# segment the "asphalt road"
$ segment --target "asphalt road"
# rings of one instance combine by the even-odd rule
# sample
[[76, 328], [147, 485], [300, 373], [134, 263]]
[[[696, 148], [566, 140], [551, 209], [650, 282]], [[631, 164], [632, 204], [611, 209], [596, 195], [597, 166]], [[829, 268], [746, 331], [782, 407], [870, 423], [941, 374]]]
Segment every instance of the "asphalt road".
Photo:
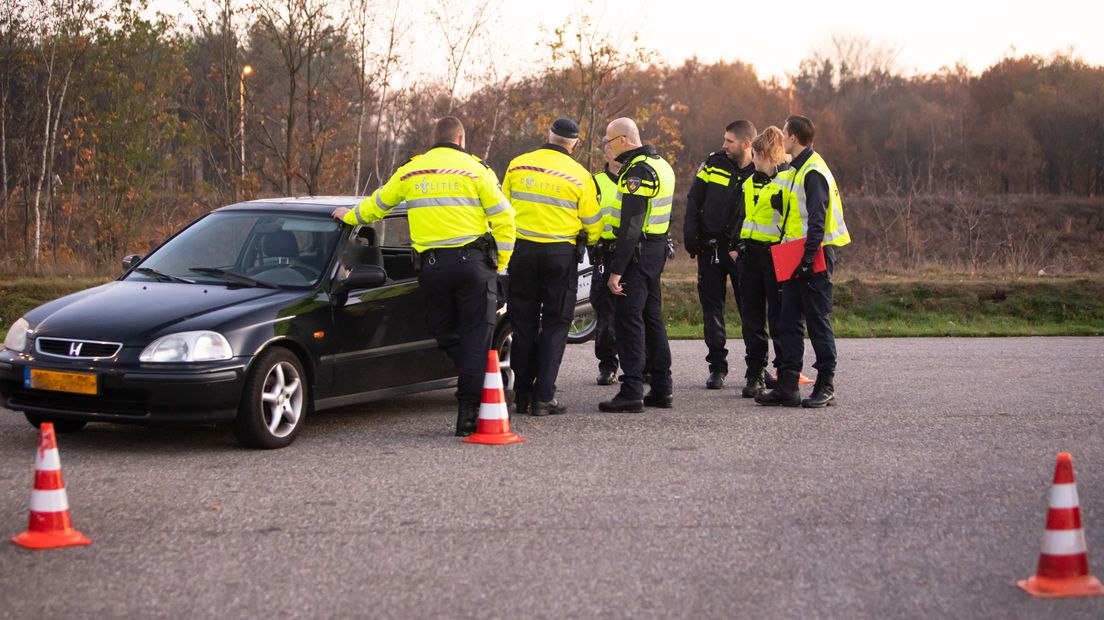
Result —
[[[89, 547], [35, 552], [0, 544], [0, 617], [700, 618], [1104, 618], [1104, 598], [1045, 601], [1028, 598], [1013, 583], [1034, 573], [1056, 452], [1066, 449], [1074, 456], [1091, 564], [1104, 576], [1104, 339], [933, 339], [840, 341], [839, 407], [817, 411], [757, 407], [732, 389], [705, 391], [704, 344], [674, 342], [676, 409], [638, 414], [598, 414], [595, 404], [614, 390], [595, 385], [590, 345], [569, 346], [559, 388], [570, 414], [546, 418], [515, 417], [514, 428], [529, 441], [508, 447], [466, 446], [450, 435], [454, 408], [449, 391], [317, 414], [290, 449], [266, 452], [242, 450], [221, 429], [148, 429], [101, 425], [58, 437], [74, 524], [95, 542]], [[6, 538], [25, 529], [37, 434], [18, 414], [0, 410], [0, 533]]]

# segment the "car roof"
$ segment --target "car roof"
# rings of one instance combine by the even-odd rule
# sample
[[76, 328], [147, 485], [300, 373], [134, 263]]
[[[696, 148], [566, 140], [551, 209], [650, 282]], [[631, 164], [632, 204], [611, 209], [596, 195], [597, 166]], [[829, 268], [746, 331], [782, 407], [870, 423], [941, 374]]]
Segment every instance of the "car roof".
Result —
[[[269, 210], [290, 211], [301, 211], [307, 214], [316, 215], [329, 215], [336, 207], [354, 208], [361, 202], [365, 200], [366, 196], [304, 196], [300, 197], [282, 197], [266, 198], [236, 203], [218, 209], [215, 211], [265, 211]], [[388, 217], [405, 215], [405, 204], [400, 204], [389, 212]]]

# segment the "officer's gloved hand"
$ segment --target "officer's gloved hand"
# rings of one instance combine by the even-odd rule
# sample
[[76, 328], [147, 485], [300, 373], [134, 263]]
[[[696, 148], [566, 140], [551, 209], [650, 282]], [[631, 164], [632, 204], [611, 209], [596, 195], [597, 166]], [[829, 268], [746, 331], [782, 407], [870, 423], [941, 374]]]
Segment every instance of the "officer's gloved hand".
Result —
[[691, 258], [695, 258], [699, 254], [701, 249], [699, 240], [691, 240], [687, 239], [684, 244], [686, 250]]
[[812, 278], [813, 274], [813, 256], [805, 256], [795, 269], [791, 277], [792, 279], [799, 280], [808, 280]]

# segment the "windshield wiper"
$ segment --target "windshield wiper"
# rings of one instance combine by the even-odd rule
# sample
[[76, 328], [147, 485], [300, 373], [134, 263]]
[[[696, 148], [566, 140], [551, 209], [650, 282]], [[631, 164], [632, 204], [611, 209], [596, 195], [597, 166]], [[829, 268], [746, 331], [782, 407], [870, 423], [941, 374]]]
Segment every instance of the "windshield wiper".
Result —
[[148, 267], [139, 267], [134, 269], [135, 272], [152, 277], [161, 282], [173, 282], [195, 284], [195, 281], [164, 273]]
[[275, 285], [257, 280], [247, 276], [219, 268], [205, 267], [193, 267], [188, 269], [199, 274], [214, 276], [235, 284], [252, 287], [260, 287], [274, 289], [280, 289]]

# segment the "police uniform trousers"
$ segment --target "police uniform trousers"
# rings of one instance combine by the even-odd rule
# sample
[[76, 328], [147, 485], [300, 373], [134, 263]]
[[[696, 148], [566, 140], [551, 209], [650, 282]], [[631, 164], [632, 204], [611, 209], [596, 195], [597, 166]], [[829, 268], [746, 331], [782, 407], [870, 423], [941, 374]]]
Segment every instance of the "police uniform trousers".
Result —
[[834, 336], [830, 321], [832, 305], [832, 287], [831, 274], [834, 268], [835, 259], [834, 252], [826, 246], [825, 253], [827, 271], [815, 274], [808, 280], [791, 279], [781, 283], [781, 307], [779, 319], [779, 328], [781, 335], [778, 368], [782, 370], [791, 370], [799, 373], [802, 369], [804, 352], [804, 332], [801, 319], [803, 314], [816, 359], [813, 366], [818, 372], [835, 373], [837, 357]]
[[556, 396], [556, 381], [565, 349], [577, 295], [578, 265], [574, 246], [570, 243], [541, 243], [518, 239], [509, 266], [510, 284], [508, 298], [509, 315], [513, 329], [513, 338], [511, 364], [515, 374], [515, 391], [517, 402], [549, 402]]
[[670, 394], [673, 390], [671, 372], [671, 354], [662, 309], [660, 279], [666, 263], [666, 237], [654, 237], [641, 241], [638, 260], [630, 261], [621, 279], [624, 295], [614, 296], [617, 347], [624, 376], [620, 394], [623, 398], [637, 400], [643, 398], [644, 373], [646, 368], [650, 373], [649, 383], [657, 394]]
[[[596, 319], [594, 348], [595, 356], [599, 362], [598, 368], [601, 373], [616, 373], [619, 367], [614, 322], [614, 297], [608, 288], [608, 270], [604, 259], [593, 267], [590, 294], [590, 304], [595, 313]], [[608, 253], [608, 249], [604, 248], [604, 254]]]
[[457, 399], [462, 402], [480, 403], [488, 353], [491, 347], [496, 317], [497, 295], [497, 281], [495, 269], [491, 267], [483, 250], [471, 247], [430, 249], [422, 254], [422, 267], [419, 273], [419, 283], [424, 294], [426, 323], [430, 334], [456, 365], [458, 373]]
[[[781, 349], [781, 332], [778, 324], [781, 308], [780, 286], [776, 279], [769, 243], [746, 240], [746, 248], [739, 259], [740, 309], [743, 339], [745, 344], [745, 361], [748, 369], [752, 371], [762, 370], [768, 365], [769, 343], [773, 341], [775, 357], [773, 366], [778, 367], [778, 356]], [[804, 329], [803, 319], [799, 315], [798, 319], [803, 333]]]
[[728, 254], [726, 239], [719, 239], [717, 248], [703, 248], [702, 253], [697, 255], [698, 267], [697, 288], [703, 316], [704, 339], [708, 349], [706, 360], [709, 366], [709, 371], [727, 374], [728, 370], [725, 319], [725, 307], [727, 291], [727, 284], [731, 284], [735, 301], [738, 309], [741, 295], [737, 273], [737, 266]]

